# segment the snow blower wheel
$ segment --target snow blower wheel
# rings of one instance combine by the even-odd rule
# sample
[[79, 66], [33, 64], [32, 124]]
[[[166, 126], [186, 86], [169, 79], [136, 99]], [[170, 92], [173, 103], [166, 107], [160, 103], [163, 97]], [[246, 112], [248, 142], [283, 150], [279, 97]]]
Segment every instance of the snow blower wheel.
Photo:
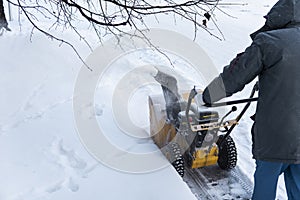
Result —
[[185, 176], [184, 175], [184, 160], [182, 155], [181, 154], [180, 145], [179, 147], [178, 143], [171, 143], [169, 147], [170, 147], [170, 152], [172, 155], [171, 154], [172, 161], [173, 159], [172, 165], [181, 177]]
[[220, 145], [220, 141], [222, 141], [223, 136], [219, 136], [219, 140], [218, 140], [217, 144], [219, 148], [219, 153], [218, 160], [217, 162], [220, 168], [226, 170], [232, 169], [236, 166], [237, 160], [237, 152], [235, 144], [233, 140], [230, 136], [227, 137], [223, 143], [222, 147], [218, 145]]

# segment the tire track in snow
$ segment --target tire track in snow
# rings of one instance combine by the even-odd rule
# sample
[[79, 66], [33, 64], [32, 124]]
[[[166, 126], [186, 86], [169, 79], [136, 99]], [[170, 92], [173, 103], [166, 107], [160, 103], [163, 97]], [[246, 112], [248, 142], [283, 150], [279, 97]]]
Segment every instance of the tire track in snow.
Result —
[[243, 174], [238, 166], [237, 167], [231, 170], [230, 173], [237, 181], [247, 193], [249, 197], [252, 195], [253, 187], [254, 187], [252, 183], [248, 177], [244, 175]]
[[210, 167], [206, 167], [198, 169], [186, 169], [186, 173], [184, 179], [184, 180], [188, 185], [197, 198], [203, 200], [203, 199], [208, 200], [247, 200], [251, 198], [252, 189], [252, 185], [250, 180], [246, 176], [242, 174], [238, 168], [232, 169], [234, 170], [226, 171], [221, 169], [217, 166], [212, 166]]
[[184, 180], [188, 185], [197, 198], [198, 199], [215, 199], [213, 195], [209, 193], [210, 189], [206, 183], [206, 179], [201, 173], [201, 177], [200, 175], [191, 169], [186, 169], [185, 173]]

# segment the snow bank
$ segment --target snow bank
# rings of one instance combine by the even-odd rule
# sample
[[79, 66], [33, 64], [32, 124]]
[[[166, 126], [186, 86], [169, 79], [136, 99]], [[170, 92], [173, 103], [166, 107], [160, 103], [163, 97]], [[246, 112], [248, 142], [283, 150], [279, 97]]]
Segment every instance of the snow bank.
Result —
[[[9, 33], [0, 38], [0, 53], [1, 57], [0, 72], [2, 77], [0, 81], [1, 87], [0, 107], [1, 111], [0, 118], [0, 199], [10, 200], [61, 199], [176, 199], [195, 199], [193, 194], [171, 166], [155, 172], [146, 174], [132, 174], [119, 172], [104, 166], [91, 157], [79, 140], [75, 126], [72, 107], [73, 89], [77, 74], [82, 63], [70, 48], [64, 45], [60, 47], [56, 42], [52, 42], [38, 32], [31, 43], [27, 33]], [[79, 43], [78, 48], [83, 55], [87, 55], [88, 51]], [[100, 116], [102, 111], [101, 106], [96, 109]], [[152, 148], [156, 148], [154, 144], [149, 143]]]

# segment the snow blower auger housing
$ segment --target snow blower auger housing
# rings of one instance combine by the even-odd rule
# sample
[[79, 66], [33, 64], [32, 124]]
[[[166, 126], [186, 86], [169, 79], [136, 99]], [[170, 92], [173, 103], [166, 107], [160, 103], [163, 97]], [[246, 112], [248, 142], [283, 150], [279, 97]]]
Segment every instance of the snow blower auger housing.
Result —
[[150, 130], [151, 136], [155, 143], [162, 151], [165, 156], [172, 164], [178, 173], [183, 177], [185, 167], [192, 168], [198, 168], [206, 166], [218, 164], [221, 169], [228, 170], [234, 168], [237, 162], [237, 152], [234, 141], [229, 135], [237, 124], [252, 102], [257, 100], [257, 98], [252, 98], [257, 88], [257, 83], [254, 87], [249, 99], [240, 100], [206, 105], [208, 107], [216, 107], [248, 102], [242, 111], [235, 119], [224, 120], [230, 113], [238, 110], [235, 106], [225, 115], [220, 119], [218, 111], [206, 110], [204, 111], [197, 107], [193, 100], [197, 93], [195, 88], [188, 93], [179, 94], [177, 86], [177, 80], [173, 77], [159, 71], [155, 78], [161, 85], [163, 91], [163, 95], [149, 96]]

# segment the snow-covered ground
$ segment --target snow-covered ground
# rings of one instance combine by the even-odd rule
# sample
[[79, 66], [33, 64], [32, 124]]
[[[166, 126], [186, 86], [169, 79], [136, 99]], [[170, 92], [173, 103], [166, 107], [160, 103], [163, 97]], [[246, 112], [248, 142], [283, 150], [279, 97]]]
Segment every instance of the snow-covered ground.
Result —
[[[0, 200], [77, 199], [107, 199], [111, 200], [120, 199], [132, 200], [139, 199], [197, 199], [171, 166], [147, 173], [135, 174], [118, 171], [102, 164], [92, 157], [81, 142], [77, 132], [72, 104], [74, 87], [82, 63], [71, 48], [51, 40], [36, 31], [30, 42], [30, 26], [25, 21], [20, 32], [18, 21], [11, 21], [10, 26], [14, 31], [10, 33], [6, 32], [0, 37], [0, 72], [1, 76], [0, 83], [0, 180]], [[251, 42], [248, 35], [264, 23], [263, 17], [275, 2], [274, 0], [258, 1], [233, 0], [229, 2], [247, 3], [247, 5], [224, 6], [220, 7], [233, 18], [221, 12], [216, 12], [218, 25], [224, 34], [225, 40], [219, 41], [200, 29], [197, 36], [196, 41], [206, 52], [213, 61], [219, 71], [238, 53], [244, 50]], [[116, 88], [116, 83], [122, 75], [138, 62], [145, 62], [136, 54], [131, 54], [131, 59], [115, 61], [116, 66], [122, 65], [121, 71], [113, 67], [107, 73], [106, 79], [99, 83], [95, 97], [95, 113], [99, 123], [112, 132], [108, 137], [112, 142], [130, 151], [137, 152], [144, 152], [155, 150], [155, 146], [150, 139], [130, 139], [130, 136], [118, 132], [113, 120], [109, 120], [111, 109], [109, 102], [112, 97], [111, 89]], [[253, 113], [255, 109], [253, 105], [233, 134], [238, 150], [238, 170], [248, 179], [253, 181], [252, 177], [255, 165], [251, 155], [251, 145], [250, 130], [252, 122], [249, 118]], [[147, 115], [147, 95], [151, 92], [160, 91], [156, 84], [148, 87], [144, 87], [134, 93], [129, 104], [131, 121], [144, 128], [148, 126]], [[188, 24], [177, 21], [175, 26], [168, 18], [162, 18], [159, 24], [151, 24], [153, 28], [165, 28], [176, 31], [192, 39], [194, 35], [192, 27]], [[83, 42], [66, 30], [62, 35], [75, 43], [78, 51], [85, 58], [91, 53]], [[283, 179], [279, 180], [278, 199], [286, 199], [284, 189]], [[235, 95], [232, 99], [247, 97], [252, 87], [248, 86], [243, 92]], [[86, 31], [91, 41], [96, 41], [96, 37]], [[178, 68], [179, 73], [194, 74], [183, 69]], [[197, 76], [191, 76], [188, 81], [197, 82]], [[133, 62], [132, 56], [138, 57]], [[149, 55], [148, 59], [155, 59]]]

